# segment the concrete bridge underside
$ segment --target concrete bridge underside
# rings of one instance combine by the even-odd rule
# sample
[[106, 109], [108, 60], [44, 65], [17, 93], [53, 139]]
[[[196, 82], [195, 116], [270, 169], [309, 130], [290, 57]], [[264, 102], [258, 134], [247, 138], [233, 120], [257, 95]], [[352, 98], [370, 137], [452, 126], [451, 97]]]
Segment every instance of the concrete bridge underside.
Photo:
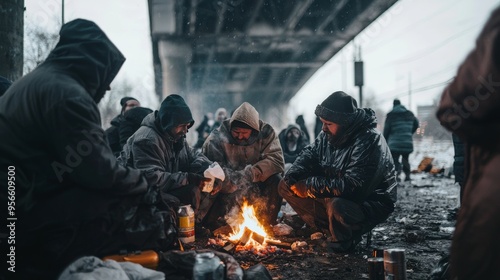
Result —
[[315, 72], [359, 33], [395, 3], [398, 0], [148, 0], [155, 72], [156, 93], [161, 100], [169, 94], [176, 93], [183, 95], [191, 107], [198, 124], [206, 112], [213, 112], [220, 107], [225, 107], [230, 112], [245, 101], [250, 102], [259, 112], [262, 119], [278, 128], [286, 126], [286, 111], [289, 101]]

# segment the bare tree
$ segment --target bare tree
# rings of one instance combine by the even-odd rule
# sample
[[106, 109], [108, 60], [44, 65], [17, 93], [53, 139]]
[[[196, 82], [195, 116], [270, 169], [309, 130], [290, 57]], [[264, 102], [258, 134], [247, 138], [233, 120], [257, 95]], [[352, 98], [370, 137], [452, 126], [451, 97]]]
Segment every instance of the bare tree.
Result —
[[370, 108], [375, 111], [375, 112], [377, 119], [377, 128], [381, 131], [383, 130], [383, 126], [385, 121], [386, 113], [388, 112], [386, 112], [380, 108], [380, 102], [375, 96], [374, 92], [371, 90], [367, 90], [367, 91], [364, 96], [363, 101], [363, 107], [368, 108]]
[[50, 31], [39, 26], [31, 22], [28, 22], [25, 27], [25, 36], [24, 59], [24, 64], [23, 71], [25, 75], [33, 70], [41, 63], [45, 60], [50, 52], [55, 46], [58, 42], [59, 36], [57, 31]]
[[120, 113], [121, 109], [120, 103], [120, 99], [126, 96], [130, 96], [131, 93], [134, 92], [134, 87], [131, 83], [123, 79], [113, 81], [111, 87], [111, 91], [107, 92], [100, 102], [98, 106], [101, 114], [101, 119], [103, 128], [108, 128], [112, 119]]
[[5, 77], [10, 80], [14, 81], [22, 76], [23, 60], [23, 33], [24, 11], [24, 1], [3, 1], [0, 5], [0, 38], [2, 38], [0, 41], [0, 75]]

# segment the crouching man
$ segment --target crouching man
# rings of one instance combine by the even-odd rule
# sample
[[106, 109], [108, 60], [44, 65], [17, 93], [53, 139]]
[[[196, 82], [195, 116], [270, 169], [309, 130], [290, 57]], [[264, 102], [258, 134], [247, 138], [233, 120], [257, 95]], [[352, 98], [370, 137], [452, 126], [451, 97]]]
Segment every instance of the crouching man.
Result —
[[361, 235], [369, 231], [378, 224], [386, 220], [393, 211], [396, 198], [396, 181], [393, 160], [385, 140], [377, 130], [375, 113], [369, 108], [359, 109], [355, 100], [344, 92], [338, 91], [333, 93], [317, 107], [315, 113], [322, 122], [322, 131], [311, 145], [307, 146], [299, 156], [280, 182], [279, 191], [282, 196], [308, 225], [319, 230], [328, 231], [331, 235], [330, 248], [336, 252], [345, 252], [352, 251], [361, 239]]

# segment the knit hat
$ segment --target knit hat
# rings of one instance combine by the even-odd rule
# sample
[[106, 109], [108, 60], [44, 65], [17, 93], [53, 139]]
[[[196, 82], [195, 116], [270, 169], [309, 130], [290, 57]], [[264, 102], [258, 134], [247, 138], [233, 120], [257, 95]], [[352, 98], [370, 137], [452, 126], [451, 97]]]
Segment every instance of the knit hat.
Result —
[[123, 97], [120, 101], [120, 106], [121, 104], [122, 108], [126, 106], [127, 101], [132, 100], [138, 101], [138, 100], [132, 97]]
[[177, 125], [189, 123], [188, 129], [194, 124], [194, 121], [190, 109], [182, 97], [176, 94], [168, 95], [161, 104], [158, 115], [160, 122], [161, 127], [164, 131], [168, 131]]
[[333, 93], [328, 97], [319, 105], [316, 108], [315, 113], [317, 116], [340, 125], [349, 125], [354, 119], [356, 115], [357, 105], [356, 100], [346, 93], [341, 91], [338, 91]]
[[393, 104], [393, 106], [400, 105], [401, 105], [401, 101], [398, 99], [394, 99]]
[[120, 101], [121, 109], [121, 113], [123, 114], [126, 108], [127, 104], [127, 102], [131, 100], [135, 100], [135, 101], [139, 102], [138, 100], [132, 97], [123, 97]]

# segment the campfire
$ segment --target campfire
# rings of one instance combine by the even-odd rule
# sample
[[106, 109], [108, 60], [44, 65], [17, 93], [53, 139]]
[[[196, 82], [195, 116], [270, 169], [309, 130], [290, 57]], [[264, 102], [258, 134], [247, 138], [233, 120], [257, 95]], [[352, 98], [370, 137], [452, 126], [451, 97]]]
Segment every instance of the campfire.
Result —
[[225, 238], [228, 242], [224, 243], [223, 250], [227, 252], [232, 252], [251, 251], [257, 254], [265, 254], [277, 252], [277, 247], [288, 249], [290, 249], [290, 244], [272, 239], [270, 235], [266, 231], [264, 227], [256, 216], [254, 208], [252, 205], [248, 205], [248, 201], [244, 201], [242, 208], [242, 221], [236, 226], [232, 228], [232, 232]]

